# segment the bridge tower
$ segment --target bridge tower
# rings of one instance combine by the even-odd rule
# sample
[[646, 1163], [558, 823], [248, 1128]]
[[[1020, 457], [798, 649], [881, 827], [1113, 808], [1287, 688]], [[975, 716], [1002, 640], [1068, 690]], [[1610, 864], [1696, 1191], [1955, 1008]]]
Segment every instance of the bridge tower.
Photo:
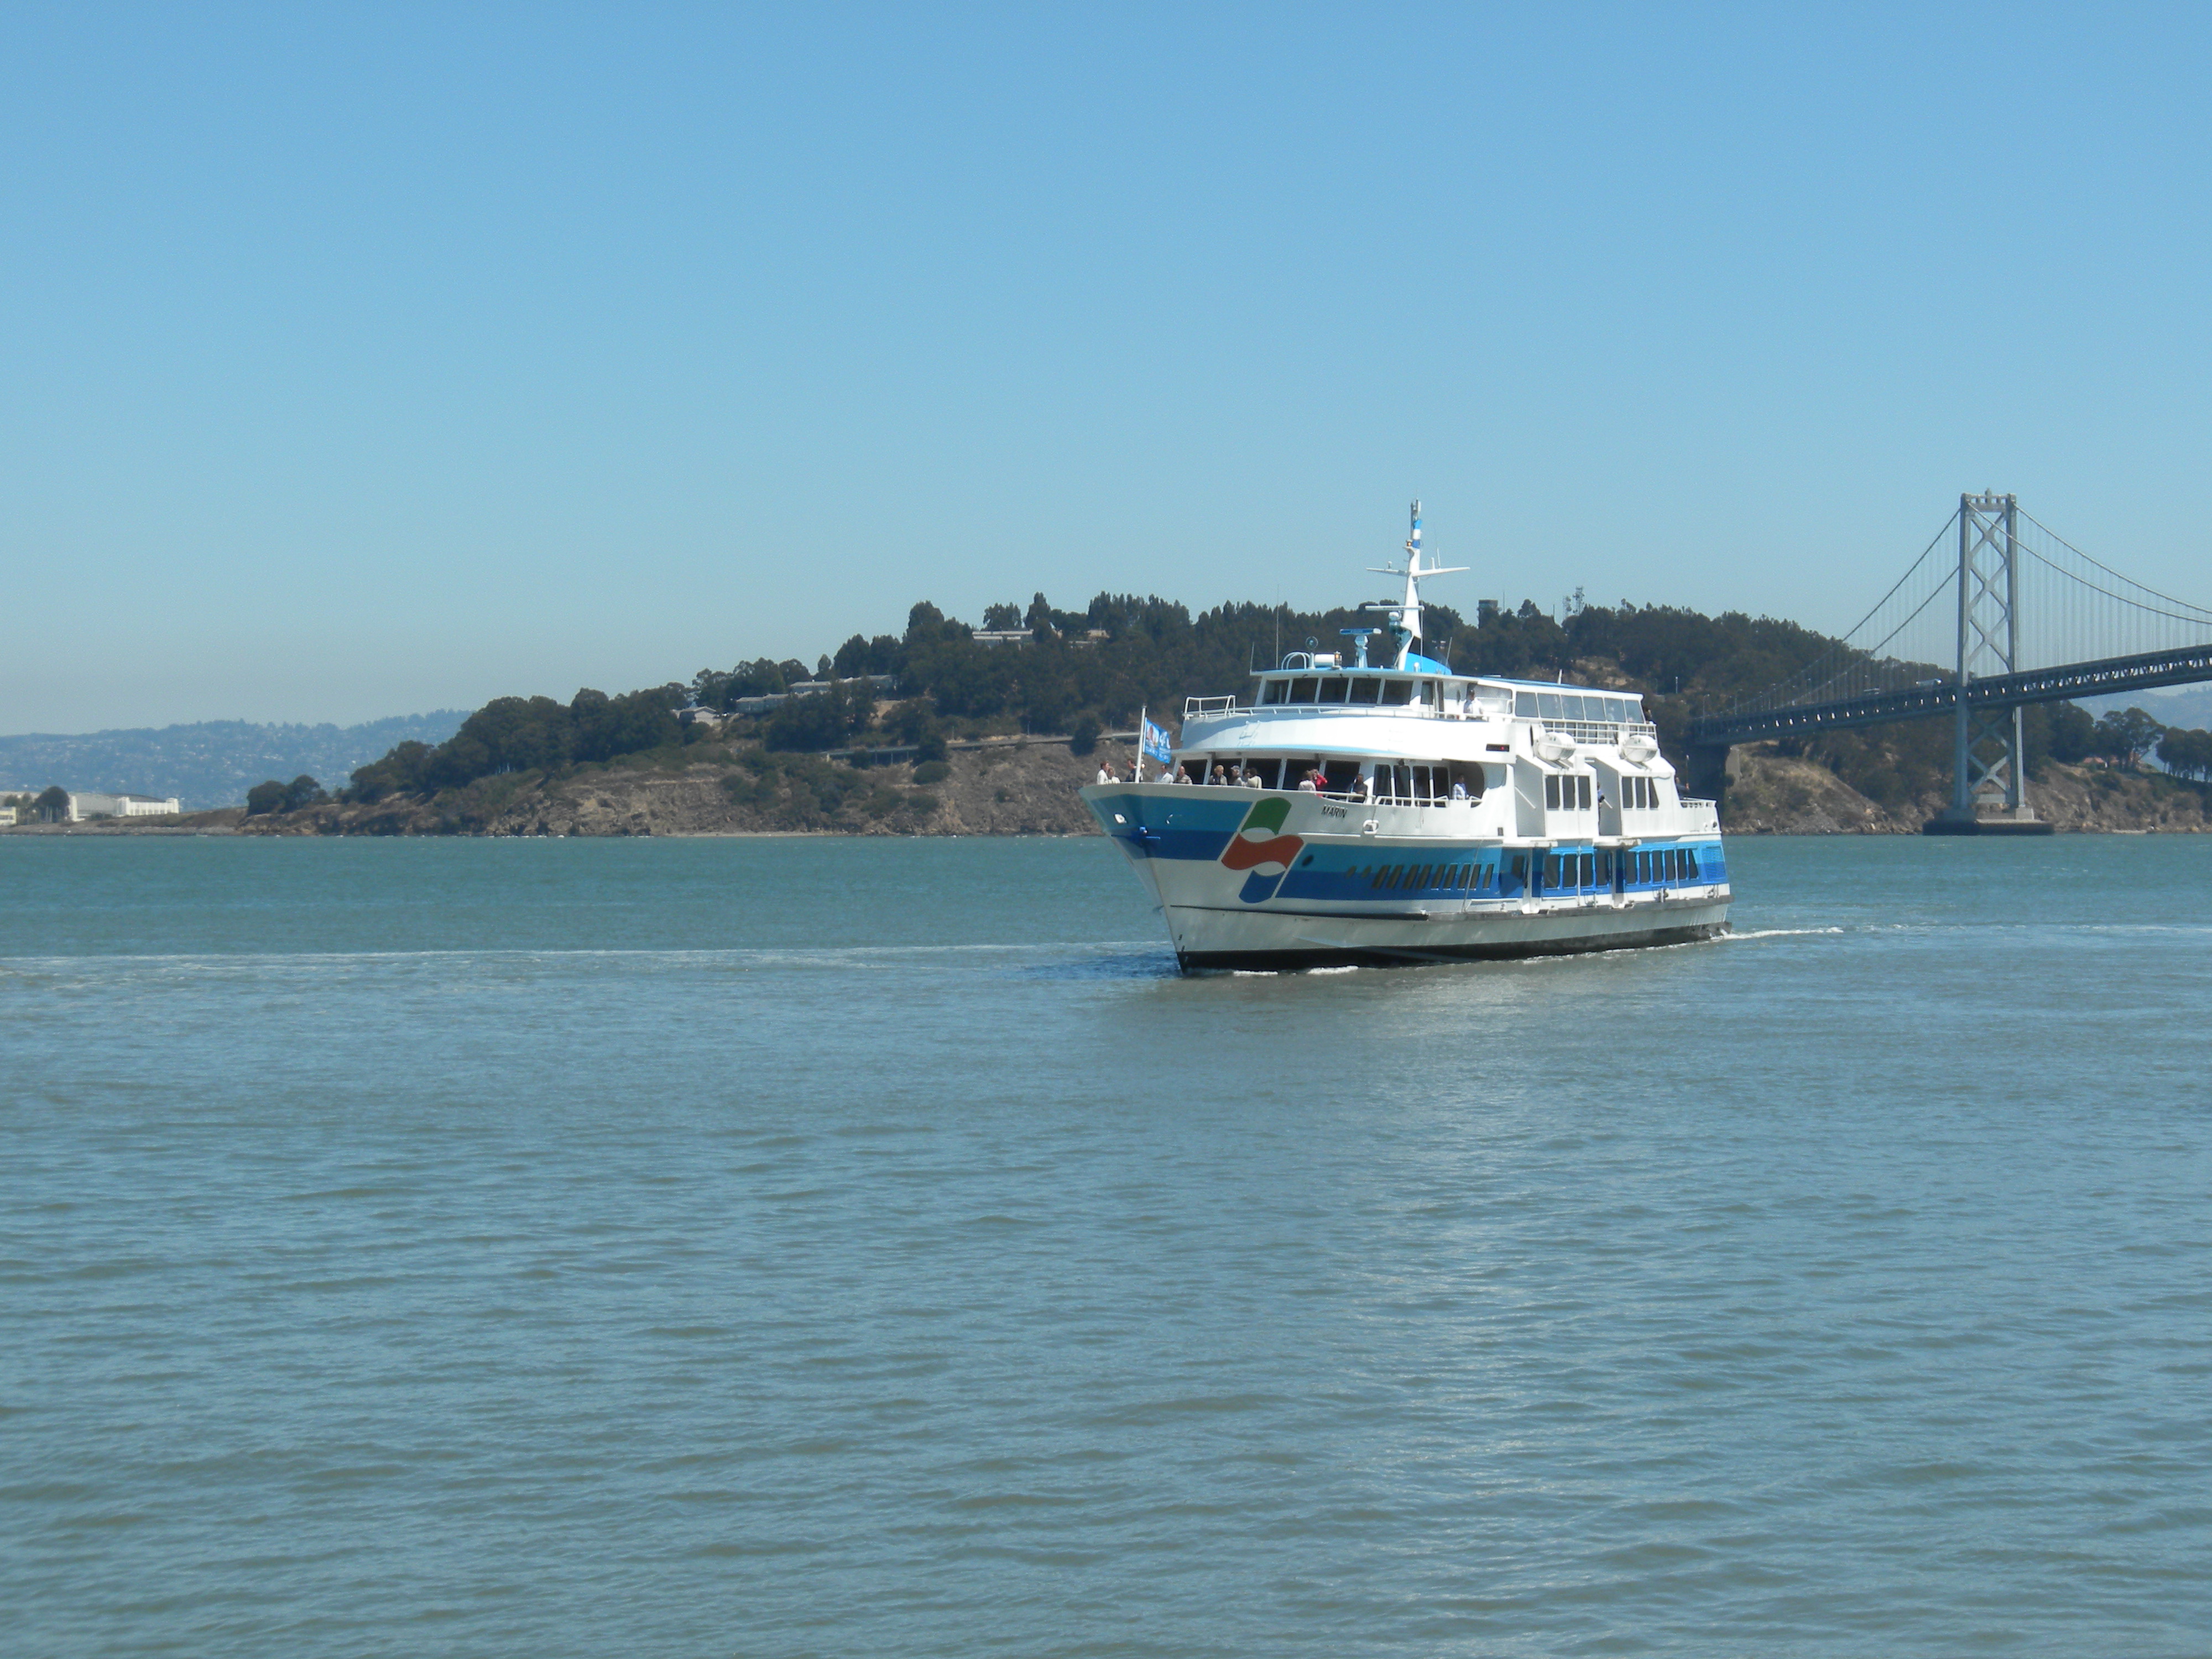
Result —
[[2014, 495], [1966, 494], [1960, 500], [1956, 681], [1960, 690], [1954, 737], [1954, 796], [1952, 806], [1928, 827], [1932, 830], [2034, 824], [2034, 814], [2024, 799], [2022, 710], [2021, 705], [1981, 709], [1968, 708], [1963, 694], [1972, 680], [2019, 672], [2019, 556], [2017, 501]]

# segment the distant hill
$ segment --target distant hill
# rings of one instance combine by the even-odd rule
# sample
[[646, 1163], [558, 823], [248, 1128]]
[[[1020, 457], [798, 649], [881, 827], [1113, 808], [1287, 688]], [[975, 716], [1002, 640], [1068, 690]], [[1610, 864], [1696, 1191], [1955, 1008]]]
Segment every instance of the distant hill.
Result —
[[2130, 707], [2139, 708], [2164, 725], [2195, 730], [2212, 729], [2212, 684], [2196, 684], [2081, 699], [2081, 706], [2096, 714], [2120, 711]]
[[72, 735], [33, 734], [0, 738], [0, 787], [39, 790], [54, 783], [73, 790], [177, 796], [186, 811], [241, 805], [249, 788], [267, 778], [288, 781], [304, 772], [332, 789], [401, 742], [413, 740], [435, 745], [453, 736], [469, 711], [441, 710], [341, 727], [334, 725], [267, 725], [226, 720]]

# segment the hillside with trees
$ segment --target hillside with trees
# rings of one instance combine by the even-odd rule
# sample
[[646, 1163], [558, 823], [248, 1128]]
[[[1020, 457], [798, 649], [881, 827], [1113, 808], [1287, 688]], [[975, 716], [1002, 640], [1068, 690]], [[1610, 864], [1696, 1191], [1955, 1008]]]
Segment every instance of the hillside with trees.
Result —
[[[1243, 690], [1249, 673], [1291, 649], [1338, 649], [1342, 630], [1367, 622], [1350, 609], [1306, 613], [1243, 602], [1197, 612], [1160, 597], [1103, 592], [1079, 612], [1057, 610], [1040, 592], [1025, 606], [991, 605], [981, 620], [996, 641], [926, 600], [914, 605], [901, 635], [853, 636], [814, 663], [765, 658], [618, 695], [582, 690], [566, 703], [544, 696], [499, 697], [475, 712], [442, 744], [406, 741], [353, 773], [337, 800], [355, 807], [446, 803], [430, 819], [466, 830], [525, 784], [618, 766], [665, 771], [704, 762], [746, 768], [732, 791], [782, 790], [794, 828], [836, 828], [869, 799], [882, 819], [892, 807], [825, 752], [896, 748], [925, 764], [942, 763], [946, 742], [1019, 734], [1059, 734], [1084, 754], [1102, 732], [1128, 727], [1141, 707], [1171, 726], [1185, 696]], [[1559, 620], [1528, 601], [1510, 611], [1486, 602], [1472, 621], [1443, 605], [1426, 609], [1429, 653], [1463, 672], [1568, 681], [1643, 693], [1666, 750], [1680, 764], [1690, 725], [1700, 711], [1768, 687], [1838, 647], [1835, 641], [1784, 620], [1632, 604], [1581, 606]], [[1951, 728], [1942, 718], [1762, 746], [1769, 753], [1811, 765], [1899, 821], [1948, 795]], [[2031, 780], [2051, 767], [2100, 763], [2130, 772], [2154, 755], [2177, 776], [2203, 779], [2212, 767], [2202, 749], [2133, 708], [2096, 719], [2069, 703], [2030, 708], [2024, 716]], [[771, 708], [750, 703], [808, 686]]]

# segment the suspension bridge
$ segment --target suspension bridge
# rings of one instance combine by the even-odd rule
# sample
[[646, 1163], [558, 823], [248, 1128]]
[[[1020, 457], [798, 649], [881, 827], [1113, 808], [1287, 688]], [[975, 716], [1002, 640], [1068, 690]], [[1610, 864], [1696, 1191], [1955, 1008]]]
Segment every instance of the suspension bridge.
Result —
[[1782, 682], [1707, 714], [1691, 726], [1693, 770], [1716, 775], [1732, 745], [1943, 715], [1954, 720], [1953, 805], [1926, 827], [1930, 834], [2048, 833], [2025, 801], [2021, 712], [2027, 705], [2212, 679], [2212, 611], [2135, 582], [2083, 552], [2020, 509], [2015, 495], [1963, 494], [1956, 512], [1881, 601], [1832, 649]]

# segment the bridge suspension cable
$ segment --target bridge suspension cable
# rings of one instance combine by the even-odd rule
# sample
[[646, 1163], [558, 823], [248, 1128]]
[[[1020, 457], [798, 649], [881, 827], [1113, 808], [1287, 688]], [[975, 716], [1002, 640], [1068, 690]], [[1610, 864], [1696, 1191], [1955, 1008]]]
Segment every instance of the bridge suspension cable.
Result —
[[[1984, 646], [1963, 631], [1960, 612], [1961, 552], [1982, 528], [1979, 519], [1954, 542], [1961, 512], [1954, 512], [1884, 598], [1832, 647], [1777, 684], [1711, 711], [1707, 719], [1733, 723], [1793, 710], [1901, 694], [1958, 681], [1963, 647], [1974, 678], [1991, 672]], [[2136, 581], [2077, 548], [2023, 511], [2014, 521], [2006, 655], [2009, 672], [2021, 672], [2184, 651], [2212, 644], [2212, 611]]]

